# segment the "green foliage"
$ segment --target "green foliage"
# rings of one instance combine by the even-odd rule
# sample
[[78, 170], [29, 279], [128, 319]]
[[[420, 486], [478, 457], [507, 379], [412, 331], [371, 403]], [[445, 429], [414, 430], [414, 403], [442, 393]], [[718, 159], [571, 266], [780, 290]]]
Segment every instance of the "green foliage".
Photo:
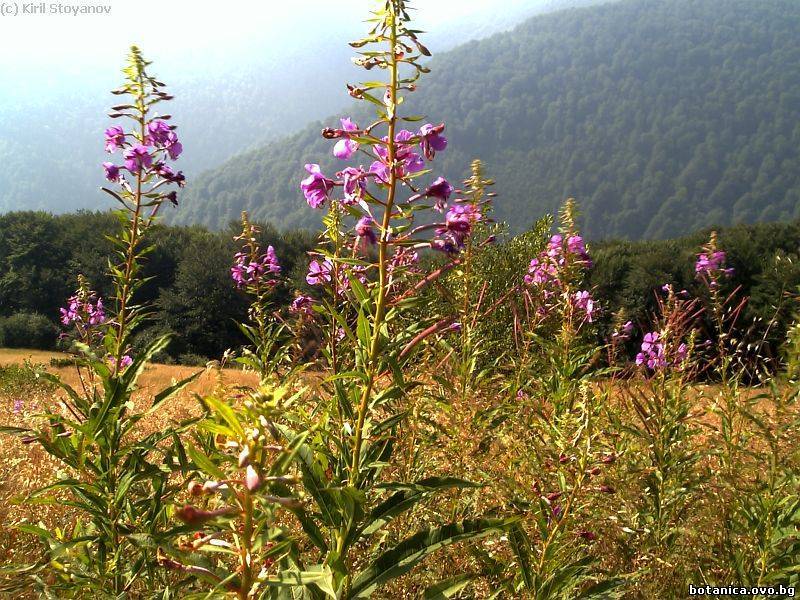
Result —
[[54, 347], [58, 333], [58, 329], [54, 323], [44, 315], [36, 313], [19, 312], [0, 319], [0, 346], [12, 348], [50, 349]]
[[[208, 358], [220, 357], [226, 349], [240, 347], [245, 341], [235, 324], [246, 317], [247, 301], [235, 290], [230, 278], [231, 257], [235, 249], [230, 232], [209, 232], [199, 227], [169, 227], [156, 225], [149, 231], [152, 247], [142, 268], [143, 283], [136, 292], [136, 302], [152, 306], [153, 318], [137, 336], [134, 345], [140, 349], [160, 335], [170, 333], [175, 341], [156, 360], [175, 360], [180, 354], [194, 354]], [[112, 213], [83, 213], [55, 216], [42, 213], [25, 212], [0, 215], [0, 321], [17, 313], [39, 313], [35, 318], [19, 317], [14, 320], [17, 329], [28, 321], [38, 330], [29, 342], [23, 341], [6, 342], [9, 346], [53, 348], [56, 344], [59, 309], [72, 291], [67, 284], [82, 273], [102, 298], [110, 298], [113, 293], [105, 258], [114, 247], [108, 239], [117, 230], [118, 222]], [[294, 271], [314, 243], [313, 235], [304, 231], [279, 232], [269, 225], [263, 226], [259, 238], [262, 245], [274, 245], [286, 272], [294, 274], [296, 287], [305, 275]], [[276, 294], [275, 302], [284, 306], [290, 299], [285, 289]]]

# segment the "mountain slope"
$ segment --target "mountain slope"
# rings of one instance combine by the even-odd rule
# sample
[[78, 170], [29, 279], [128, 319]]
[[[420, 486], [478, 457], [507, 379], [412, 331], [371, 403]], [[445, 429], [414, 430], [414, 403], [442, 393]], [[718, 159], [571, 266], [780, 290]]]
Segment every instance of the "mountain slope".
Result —
[[[407, 113], [425, 112], [434, 122], [445, 120], [450, 144], [436, 167], [452, 180], [461, 180], [472, 157], [480, 157], [497, 183], [496, 217], [510, 222], [516, 232], [570, 196], [575, 196], [584, 210], [586, 231], [590, 236], [669, 237], [706, 225], [785, 219], [800, 215], [800, 5], [794, 0], [625, 0], [612, 4], [569, 10], [531, 19], [514, 30], [462, 46], [432, 59], [433, 73], [422, 80], [418, 92], [407, 98]], [[236, 158], [196, 179], [175, 220], [219, 227], [245, 209], [280, 226], [317, 226], [320, 214], [306, 208], [297, 187], [306, 162], [320, 162], [327, 173], [341, 167], [330, 156], [331, 144], [318, 137], [323, 123], [314, 123], [298, 134]]]
[[[145, 55], [154, 61], [153, 70], [168, 85], [176, 100], [168, 106], [186, 147], [179, 164], [189, 178], [236, 155], [303, 128], [310, 119], [323, 117], [336, 108], [350, 103], [342, 82], [356, 73], [346, 41], [363, 35], [364, 25], [361, 21], [369, 2], [330, 3], [317, 0], [295, 10], [285, 28], [240, 40], [236, 46], [199, 44], [198, 50], [192, 47], [152, 53], [144, 44]], [[14, 83], [0, 88], [0, 211], [38, 209], [61, 212], [109, 206], [99, 187], [103, 182], [99, 164], [108, 157], [103, 152], [102, 132], [109, 123], [106, 113], [115, 100], [107, 91], [119, 85], [123, 56], [100, 52], [95, 64], [83, 69], [79, 63], [62, 72], [55, 57], [53, 66], [29, 74], [22, 64], [0, 65], [0, 80]], [[486, 2], [468, 2], [426, 38], [433, 51], [453, 48], [456, 39], [477, 39], [513, 27], [528, 16], [565, 6], [586, 4], [599, 0], [509, 0], [501, 13]], [[438, 0], [420, 0], [412, 5], [418, 7], [423, 27], [433, 26], [427, 9]], [[136, 41], [136, 28], [125, 22], [122, 35]], [[305, 21], [307, 10], [315, 13], [316, 19]], [[62, 52], [68, 56], [72, 50], [67, 46]]]

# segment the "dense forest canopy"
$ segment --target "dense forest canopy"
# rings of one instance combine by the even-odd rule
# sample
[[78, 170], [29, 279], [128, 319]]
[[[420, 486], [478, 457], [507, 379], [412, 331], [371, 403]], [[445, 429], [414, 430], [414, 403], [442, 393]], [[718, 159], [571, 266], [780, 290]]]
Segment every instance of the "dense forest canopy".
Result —
[[[0, 346], [56, 346], [59, 309], [74, 289], [78, 274], [84, 274], [102, 297], [109, 298], [112, 293], [105, 256], [112, 250], [107, 238], [118, 224], [112, 213], [84, 213], [57, 216], [32, 212], [17, 212], [0, 216]], [[147, 257], [144, 275], [155, 279], [142, 288], [137, 301], [154, 304], [155, 310], [139, 337], [142, 344], [159, 333], [170, 332], [174, 339], [164, 359], [194, 362], [221, 356], [227, 348], [237, 348], [245, 343], [235, 323], [247, 317], [247, 298], [232, 284], [230, 268], [238, 246], [233, 239], [240, 227], [233, 223], [221, 231], [209, 231], [200, 226], [159, 226], [152, 232], [154, 249]], [[605, 241], [589, 248], [595, 260], [587, 282], [595, 290], [602, 310], [600, 330], [608, 334], [619, 311], [636, 323], [645, 323], [656, 310], [656, 298], [665, 282], [701, 294], [701, 286], [695, 281], [694, 263], [697, 252], [707, 238], [707, 232], [698, 232], [686, 237], [660, 241]], [[752, 297], [742, 322], [748, 325], [761, 318], [760, 335], [766, 334], [776, 348], [782, 340], [795, 310], [789, 298], [800, 285], [800, 221], [784, 224], [764, 224], [721, 229], [720, 242], [735, 273], [727, 285]], [[314, 247], [316, 236], [304, 230], [281, 232], [269, 225], [262, 225], [261, 242], [274, 246], [288, 281], [276, 293], [276, 309], [284, 310], [298, 290], [310, 295], [317, 293], [305, 282], [308, 260], [307, 252]], [[491, 251], [512, 260], [508, 236], [502, 235]], [[528, 260], [516, 258], [518, 271], [523, 274]], [[439, 254], [428, 255], [425, 260], [438, 260]], [[503, 289], [514, 282], [498, 281]]]
[[[573, 9], [533, 18], [514, 29], [434, 57], [425, 87], [406, 98], [409, 105], [423, 107], [432, 121], [446, 121], [450, 144], [441, 164], [450, 180], [461, 180], [472, 158], [479, 156], [498, 183], [497, 217], [519, 232], [571, 195], [577, 197], [585, 212], [584, 230], [589, 237], [662, 238], [684, 234], [699, 227], [745, 222], [792, 219], [800, 216], [800, 5], [790, 0], [627, 0], [598, 6]], [[334, 118], [310, 125], [302, 132], [236, 158], [197, 179], [176, 220], [221, 227], [245, 209], [279, 227], [317, 227], [320, 215], [308, 210], [297, 191], [303, 163], [330, 152], [319, 129], [338, 122]], [[321, 166], [326, 173], [342, 168], [331, 158]]]

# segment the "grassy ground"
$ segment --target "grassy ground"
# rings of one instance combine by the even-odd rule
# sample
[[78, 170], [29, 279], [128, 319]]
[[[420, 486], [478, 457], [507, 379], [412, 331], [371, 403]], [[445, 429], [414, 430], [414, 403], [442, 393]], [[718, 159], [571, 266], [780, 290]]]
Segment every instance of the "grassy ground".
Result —
[[[50, 460], [38, 445], [23, 445], [19, 438], [1, 437], [0, 442], [0, 546], [0, 565], [16, 561], [21, 553], [28, 554], [30, 549], [9, 526], [16, 523], [42, 521], [52, 526], [64, 522], [64, 509], [60, 506], [47, 505], [31, 506], [18, 503], [25, 494], [52, 481], [59, 465]], [[149, 365], [140, 380], [140, 389], [133, 399], [141, 401], [152, 397], [155, 392], [197, 371], [204, 371], [199, 378], [178, 395], [163, 404], [160, 409], [143, 421], [141, 425], [146, 432], [158, 430], [170, 423], [188, 418], [200, 412], [196, 396], [210, 393], [216, 384], [216, 373], [202, 368], [171, 365]], [[0, 425], [20, 427], [33, 424], [36, 414], [58, 409], [58, 392], [51, 386], [27, 378], [0, 380]], [[75, 368], [70, 366], [51, 366], [51, 359], [67, 359], [65, 354], [32, 350], [0, 349], [0, 366], [31, 364], [41, 366], [77, 389], [81, 384]], [[257, 384], [257, 376], [233, 369], [224, 369], [222, 373], [223, 383], [228, 386]]]

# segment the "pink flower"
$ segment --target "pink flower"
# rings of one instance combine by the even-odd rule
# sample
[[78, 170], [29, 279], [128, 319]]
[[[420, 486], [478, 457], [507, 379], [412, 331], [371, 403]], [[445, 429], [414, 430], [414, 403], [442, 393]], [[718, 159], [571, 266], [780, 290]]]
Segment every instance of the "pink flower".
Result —
[[[351, 139], [344, 133], [344, 137], [335, 144], [333, 151], [334, 156], [342, 160], [348, 160], [357, 151], [359, 144]], [[349, 132], [358, 131], [358, 126], [352, 122], [350, 118], [342, 118], [340, 121], [344, 132]]]
[[103, 162], [102, 165], [105, 171], [105, 176], [108, 181], [114, 182], [118, 182], [120, 179], [120, 170], [118, 166], [110, 162]]
[[300, 295], [294, 299], [289, 308], [289, 311], [294, 314], [304, 315], [308, 316], [313, 314], [313, 309], [314, 301], [310, 296]]
[[348, 167], [337, 173], [337, 177], [342, 178], [344, 197], [341, 202], [345, 205], [351, 205], [355, 204], [361, 199], [366, 187], [366, 181], [367, 173], [360, 167]]
[[664, 345], [661, 340], [659, 331], [645, 334], [641, 347], [641, 351], [636, 355], [635, 362], [638, 365], [646, 365], [649, 370], [657, 370], [665, 368], [668, 364], [665, 354]]
[[328, 198], [329, 193], [334, 186], [334, 182], [323, 175], [318, 164], [306, 164], [305, 169], [310, 175], [301, 182], [301, 189], [308, 204], [313, 208], [320, 208]]
[[434, 209], [442, 213], [446, 207], [446, 204], [454, 190], [453, 186], [443, 177], [439, 177], [420, 194], [411, 198], [410, 201], [420, 197], [434, 198], [435, 202]]
[[133, 174], [137, 174], [141, 172], [141, 170], [149, 168], [152, 164], [152, 157], [147, 147], [141, 144], [137, 144], [123, 153], [124, 163], [126, 169]]
[[574, 297], [574, 303], [576, 307], [584, 312], [586, 320], [591, 323], [592, 322], [597, 311], [597, 308], [593, 299], [588, 291], [583, 290], [576, 293]]
[[323, 285], [332, 281], [331, 270], [332, 272], [332, 262], [328, 259], [323, 260], [325, 261], [320, 262], [316, 260], [311, 261], [306, 278], [307, 283], [312, 286]]
[[[119, 372], [123, 371], [129, 367], [133, 362], [132, 356], [127, 355], [123, 355], [119, 362]], [[107, 361], [112, 370], [117, 370], [117, 362], [115, 357], [109, 356], [107, 359]]]
[[374, 224], [374, 220], [369, 216], [363, 216], [357, 223], [355, 227], [355, 231], [358, 238], [363, 240], [372, 245], [377, 244], [377, 237], [373, 228]]
[[125, 134], [123, 128], [120, 126], [113, 126], [105, 129], [105, 150], [109, 153], [114, 153], [119, 148], [123, 147], [125, 143]]
[[[409, 143], [414, 136], [409, 130], [402, 130], [395, 134], [395, 160], [398, 165], [395, 175], [399, 178], [405, 177], [407, 174], [421, 171], [424, 167], [424, 162], [421, 156], [413, 151], [414, 146]], [[387, 182], [389, 179], [388, 166], [389, 155], [388, 148], [388, 137], [383, 137], [384, 144], [375, 146], [374, 150], [380, 159], [371, 165], [370, 171], [379, 177], [382, 181]]]
[[433, 160], [436, 151], [444, 151], [447, 146], [447, 140], [442, 134], [445, 128], [444, 122], [438, 125], [426, 124], [421, 127], [419, 131], [419, 135], [421, 139], [420, 145], [423, 150], [423, 154], [427, 160]]
[[264, 275], [280, 274], [281, 270], [274, 248], [270, 244], [266, 252], [255, 258], [251, 259], [249, 255], [243, 252], [239, 252], [234, 255], [234, 264], [231, 268], [231, 276], [239, 288], [262, 283], [266, 285], [274, 285], [278, 282], [273, 279], [263, 280]]

